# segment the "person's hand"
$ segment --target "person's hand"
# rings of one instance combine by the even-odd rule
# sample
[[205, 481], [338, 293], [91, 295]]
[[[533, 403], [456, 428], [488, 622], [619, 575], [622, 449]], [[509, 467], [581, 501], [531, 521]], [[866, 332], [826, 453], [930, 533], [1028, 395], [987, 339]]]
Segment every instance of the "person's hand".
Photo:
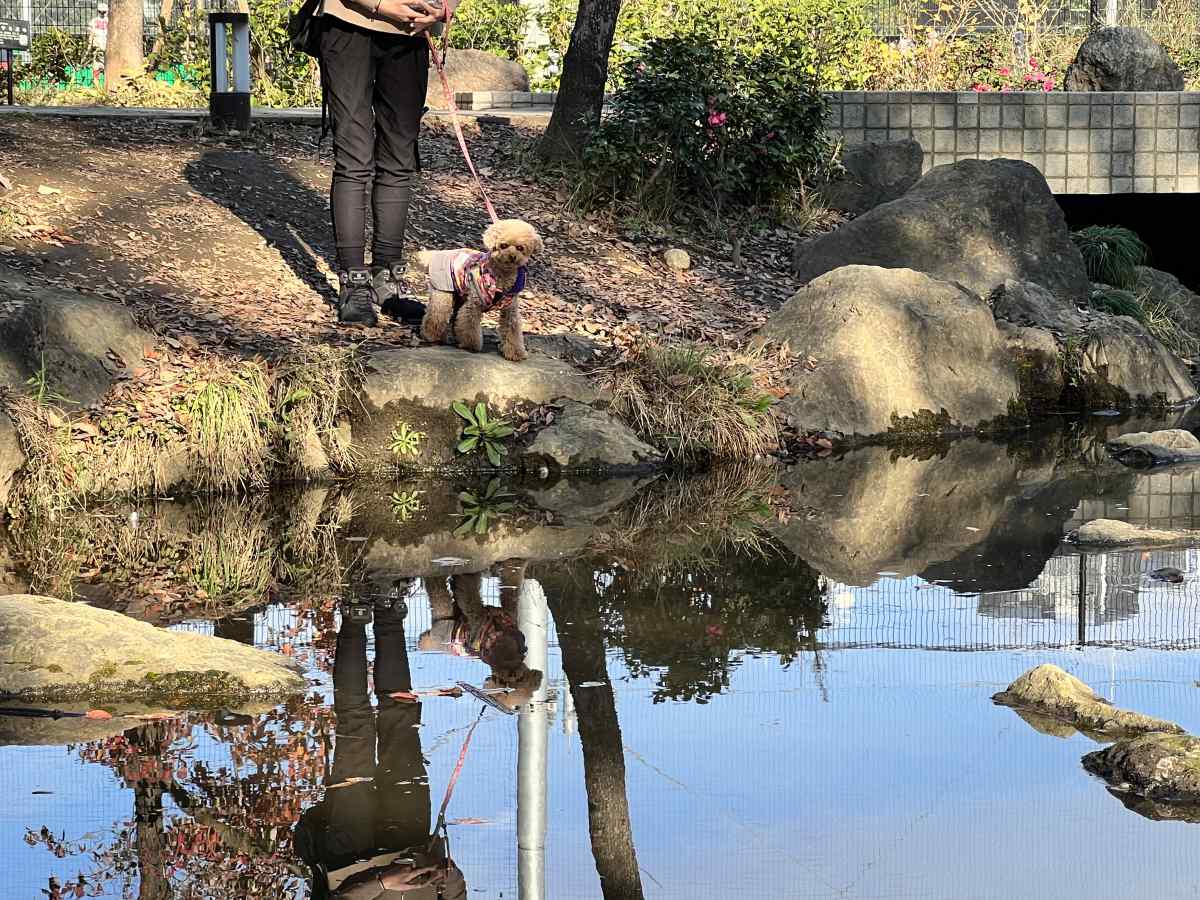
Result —
[[424, 886], [437, 878], [438, 873], [444, 871], [439, 867], [427, 866], [416, 868], [407, 868], [399, 871], [395, 870], [384, 873], [380, 878], [381, 883], [386, 889], [402, 893], [414, 890]]
[[441, 20], [443, 13], [441, 8], [430, 4], [424, 0], [381, 0], [377, 8], [377, 14], [400, 24], [410, 26], [413, 33], [419, 33], [427, 29]]

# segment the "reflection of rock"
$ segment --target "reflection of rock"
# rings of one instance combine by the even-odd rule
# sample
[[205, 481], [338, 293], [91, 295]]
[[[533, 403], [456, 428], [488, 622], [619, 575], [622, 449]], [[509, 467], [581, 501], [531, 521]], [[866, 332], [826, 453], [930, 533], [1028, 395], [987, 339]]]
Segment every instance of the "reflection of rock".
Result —
[[228, 641], [194, 633], [165, 631], [115, 612], [33, 595], [0, 596], [0, 697], [42, 702], [61, 699], [86, 698], [92, 702], [151, 697], [172, 706], [227, 706], [249, 696], [281, 696], [304, 688], [304, 681], [297, 673], [298, 666], [286, 658]]
[[1200, 539], [1200, 534], [1191, 531], [1148, 528], [1121, 521], [1108, 519], [1096, 519], [1082, 525], [1071, 534], [1071, 540], [1080, 546], [1103, 547], [1137, 547], [1170, 546], [1188, 543]]
[[761, 339], [786, 343], [798, 358], [816, 360], [811, 370], [801, 366], [789, 383], [790, 394], [779, 405], [791, 424], [799, 428], [866, 436], [915, 427], [925, 431], [964, 431], [1008, 415], [1018, 396], [1017, 372], [987, 304], [959, 286], [909, 269], [847, 266], [817, 277], [775, 312], [759, 333]]
[[1025, 673], [1012, 683], [1007, 690], [996, 694], [993, 698], [996, 702], [1008, 706], [1017, 707], [1059, 720], [1086, 732], [1100, 734], [1134, 734], [1146, 732], [1164, 732], [1181, 733], [1183, 728], [1171, 722], [1116, 708], [1077, 678], [1051, 664], [1043, 664]]
[[1179, 821], [1200, 824], [1200, 802], [1190, 803], [1166, 801], [1158, 801], [1143, 797], [1131, 792], [1109, 786], [1108, 791], [1115, 797], [1130, 811], [1153, 821]]
[[628, 500], [658, 477], [652, 475], [647, 477], [607, 478], [603, 480], [560, 479], [548, 487], [529, 490], [529, 495], [539, 508], [554, 514], [567, 524], [593, 524]]
[[1153, 432], [1137, 432], [1121, 435], [1108, 442], [1108, 447], [1114, 458], [1126, 465], [1142, 467], [1180, 463], [1200, 462], [1200, 440], [1189, 431], [1181, 429], [1167, 429]]
[[1087, 754], [1083, 759], [1083, 765], [1089, 771], [1106, 779], [1112, 787], [1153, 804], [1190, 804], [1192, 809], [1180, 810], [1180, 816], [1167, 815], [1162, 817], [1191, 819], [1200, 804], [1200, 738], [1185, 734], [1169, 733], [1149, 733], [1131, 739], [1119, 741], [1106, 749]]
[[925, 459], [893, 455], [889, 449], [878, 447], [863, 448], [840, 458], [803, 463], [792, 468], [780, 478], [793, 509], [812, 511], [794, 517], [788, 525], [776, 527], [776, 535], [793, 553], [833, 580], [863, 586], [873, 583], [880, 571], [893, 571], [905, 576], [921, 573], [934, 563], [956, 558], [985, 538], [997, 525], [1009, 499], [1020, 494], [1022, 464], [1002, 446], [966, 438], [950, 445], [943, 455]]
[[4, 705], [0, 704], [0, 746], [20, 745], [25, 746], [60, 745], [83, 743], [105, 739], [122, 733], [143, 723], [118, 717], [107, 720], [95, 720], [76, 717], [44, 718], [19, 717], [2, 714]]
[[1076, 734], [1077, 730], [1074, 726], [1054, 717], [1041, 714], [1032, 710], [1016, 707], [1013, 711], [1034, 730], [1045, 735], [1061, 738], [1069, 738]]

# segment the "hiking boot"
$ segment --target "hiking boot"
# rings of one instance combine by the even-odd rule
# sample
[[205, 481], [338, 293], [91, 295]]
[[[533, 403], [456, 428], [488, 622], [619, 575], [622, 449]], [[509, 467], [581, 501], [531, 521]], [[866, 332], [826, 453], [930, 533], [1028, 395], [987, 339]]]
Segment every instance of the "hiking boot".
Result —
[[420, 324], [425, 313], [425, 305], [416, 296], [408, 293], [404, 279], [405, 267], [403, 263], [393, 263], [390, 268], [380, 268], [374, 271], [373, 285], [383, 313], [408, 324]]
[[375, 293], [369, 272], [365, 269], [356, 269], [339, 273], [340, 288], [338, 302], [338, 323], [343, 324], [358, 324], [374, 327], [377, 323], [377, 315], [375, 311]]

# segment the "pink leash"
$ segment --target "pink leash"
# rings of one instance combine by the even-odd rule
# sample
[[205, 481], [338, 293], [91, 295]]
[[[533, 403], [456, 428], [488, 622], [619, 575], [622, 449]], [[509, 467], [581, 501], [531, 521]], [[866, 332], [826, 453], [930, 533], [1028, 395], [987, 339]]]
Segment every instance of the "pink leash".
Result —
[[428, 31], [424, 32], [428, 43], [433, 61], [443, 88], [444, 97], [451, 114], [452, 122], [464, 159], [483, 200], [486, 209], [493, 223], [498, 221], [497, 214], [481, 179], [472, 161], [459, 118], [459, 114], [445, 70], [445, 58], [448, 47], [448, 38], [452, 15], [447, 7], [445, 26], [442, 36], [442, 45], [440, 53], [433, 39]]

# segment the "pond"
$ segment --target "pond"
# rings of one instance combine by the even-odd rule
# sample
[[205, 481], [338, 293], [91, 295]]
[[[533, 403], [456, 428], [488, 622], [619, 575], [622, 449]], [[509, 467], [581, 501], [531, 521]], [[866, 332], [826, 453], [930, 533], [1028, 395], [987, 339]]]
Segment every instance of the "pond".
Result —
[[[84, 896], [159, 898], [310, 897], [311, 885], [296, 848], [307, 841], [331, 857], [378, 845], [386, 832], [392, 851], [425, 843], [461, 760], [446, 812], [451, 871], [446, 898], [951, 898], [1197, 896], [1200, 825], [1171, 820], [1171, 808], [1130, 809], [1079, 764], [1092, 739], [991, 703], [991, 696], [1037, 663], [1055, 662], [1118, 704], [1200, 729], [1200, 558], [1195, 550], [1080, 554], [1062, 539], [1074, 526], [1100, 515], [1154, 525], [1191, 526], [1200, 518], [1200, 485], [1191, 474], [1135, 474], [1111, 464], [1079, 435], [1007, 445], [971, 440], [913, 453], [875, 447], [791, 466], [600, 484], [476, 485], [366, 485], [188, 504], [165, 502], [85, 513], [8, 534], [9, 589], [68, 595], [168, 627], [200, 631], [293, 655], [307, 667], [309, 690], [280, 707], [196, 712], [150, 721], [29, 720], [0, 716], [0, 855], [5, 897]], [[391, 699], [391, 691], [494, 687], [488, 664], [446, 651], [444, 618], [455, 603], [508, 608], [525, 638], [527, 666], [544, 674], [512, 693]], [[1169, 565], [1185, 573], [1179, 584], [1149, 574]]]

